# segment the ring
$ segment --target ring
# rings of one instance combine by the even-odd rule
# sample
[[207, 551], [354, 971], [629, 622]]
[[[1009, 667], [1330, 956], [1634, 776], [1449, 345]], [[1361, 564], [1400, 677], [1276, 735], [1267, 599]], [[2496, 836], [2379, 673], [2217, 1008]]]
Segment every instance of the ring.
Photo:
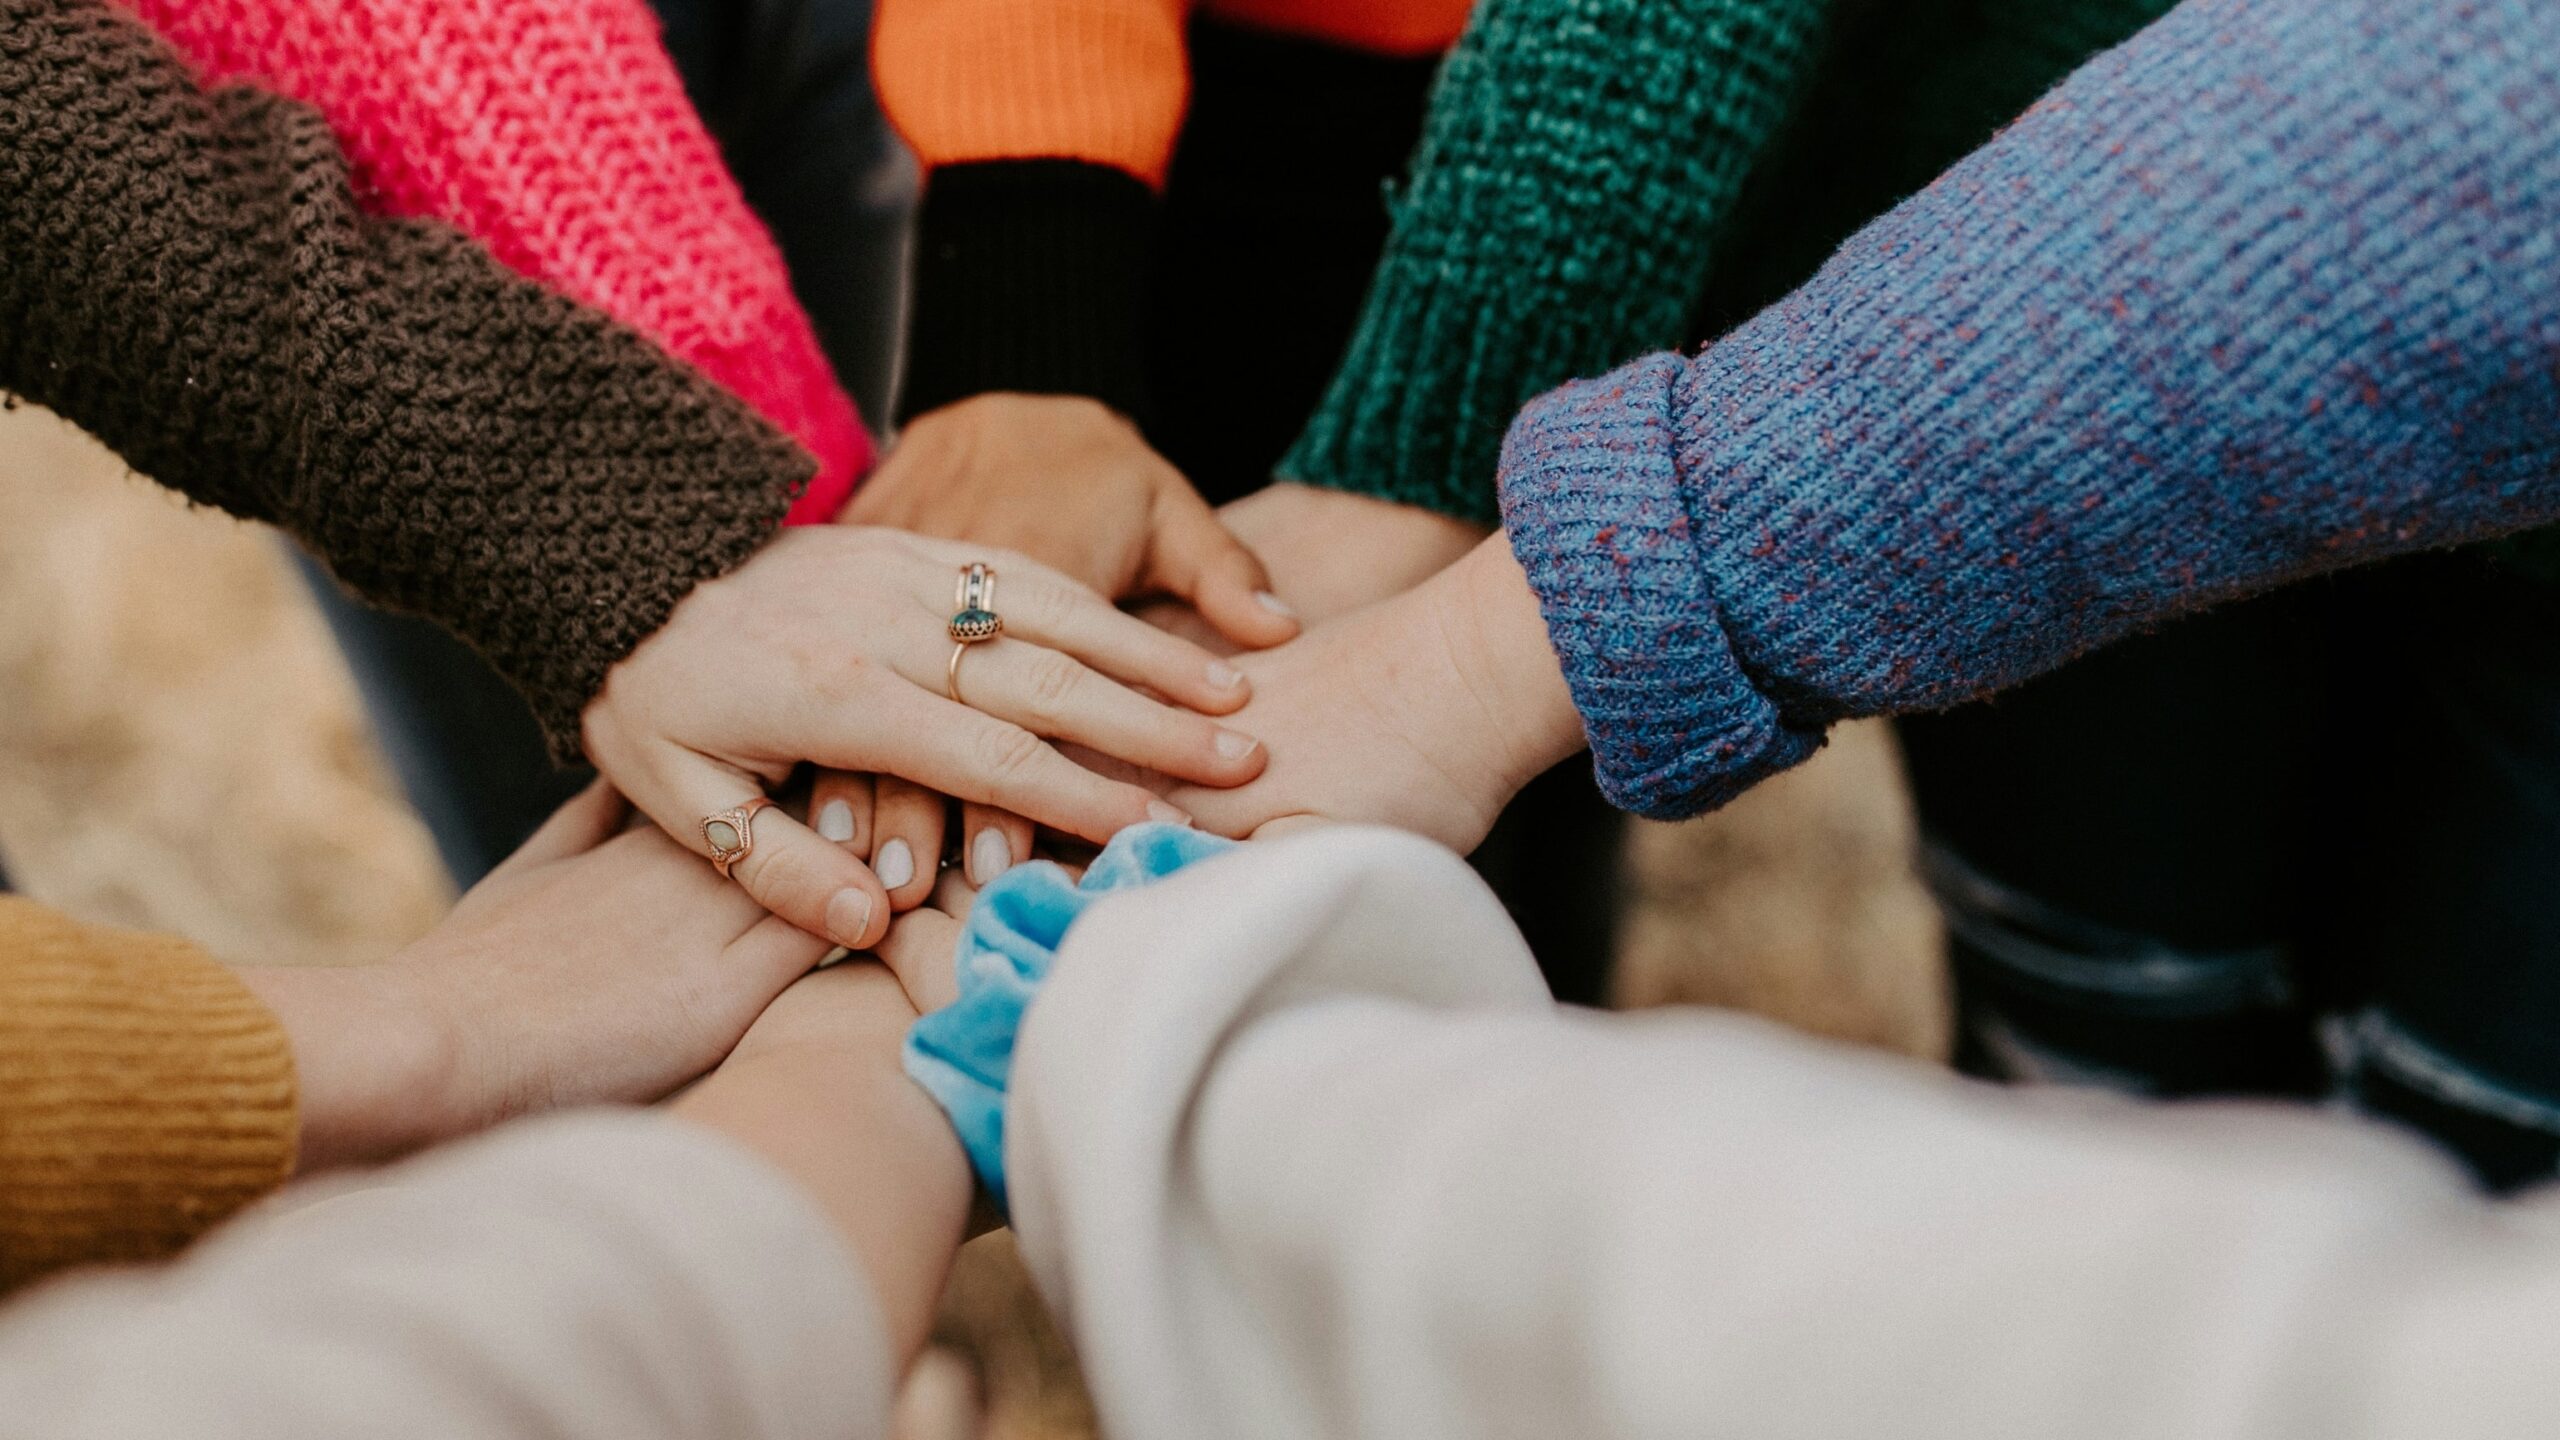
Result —
[[950, 638], [964, 646], [995, 638], [1002, 630], [1004, 624], [994, 608], [997, 576], [994, 570], [982, 563], [975, 563], [961, 569], [955, 599], [955, 613], [946, 626]]
[[961, 661], [973, 642], [960, 640], [954, 646], [947, 669], [946, 682], [946, 696], [956, 704], [965, 704], [958, 690], [957, 678]]
[[702, 834], [711, 854], [711, 863], [723, 879], [729, 878], [733, 867], [752, 853], [754, 842], [752, 823], [756, 814], [774, 803], [768, 798], [759, 796], [729, 810], [706, 817], [701, 823]]

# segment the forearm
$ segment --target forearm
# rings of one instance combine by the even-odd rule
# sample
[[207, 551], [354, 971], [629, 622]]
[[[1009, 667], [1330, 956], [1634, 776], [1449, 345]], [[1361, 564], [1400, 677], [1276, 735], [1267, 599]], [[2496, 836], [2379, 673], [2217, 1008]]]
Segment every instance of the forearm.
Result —
[[1496, 513], [1495, 468], [1502, 430], [1523, 402], [1551, 386], [1678, 342], [1743, 179], [1779, 129], [1813, 63], [1827, 0], [1484, 0], [1440, 74], [1421, 146], [1351, 345], [1317, 413], [1279, 468], [1285, 477], [1429, 507], [1467, 520], [1490, 521]]
[[915, 1013], [893, 975], [876, 964], [850, 962], [799, 984], [842, 992], [823, 1028], [783, 1037], [752, 1036], [727, 1065], [673, 1104], [674, 1115], [740, 1142], [794, 1182], [831, 1222], [870, 1285], [896, 1360], [912, 1355], [926, 1337], [952, 1256], [964, 1232], [974, 1187], [958, 1141], [932, 1100], [905, 1076], [898, 1055]]
[[104, 0], [0, 0], [12, 45], [0, 54], [0, 113], [22, 120], [0, 134], [0, 384], [87, 427], [142, 471], [199, 501], [292, 530], [369, 599], [433, 616], [475, 645], [531, 699], [562, 756], [576, 754], [576, 716], [612, 664], [658, 625], [692, 585], [739, 562], [772, 531], [812, 462], [728, 395], [623, 329], [516, 275], [439, 225], [371, 220], [358, 211], [331, 134], [317, 113], [247, 90], [201, 94], [171, 51]]
[[2087, 68], [1990, 146], [1853, 240], [1814, 281], [1693, 361], [1661, 356], [1540, 400], [1515, 427], [1504, 454], [1506, 520], [1590, 729], [1605, 786], [1629, 807], [1666, 816], [1709, 806], [1809, 752], [1835, 718], [1949, 704], [2021, 679], [2136, 628], [2325, 569], [2518, 528], [2560, 514], [2551, 464], [2560, 382], [2544, 361], [2560, 337], [2560, 269], [2549, 257], [2560, 208], [2560, 19], [2541, 6], [2197, 0]]

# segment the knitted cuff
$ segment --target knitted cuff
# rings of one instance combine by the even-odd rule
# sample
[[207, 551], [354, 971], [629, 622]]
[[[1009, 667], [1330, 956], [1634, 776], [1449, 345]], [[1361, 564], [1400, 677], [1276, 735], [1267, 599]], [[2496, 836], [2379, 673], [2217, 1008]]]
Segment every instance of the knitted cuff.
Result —
[[1114, 167], [1079, 160], [980, 161], [937, 168], [927, 180], [919, 228], [908, 356], [898, 413], [901, 421], [975, 394], [1000, 391], [1089, 396], [1143, 424], [1148, 412], [1141, 331], [1157, 208], [1155, 196], [1140, 179]]
[[291, 1170], [297, 1139], [296, 1081], [290, 1046], [279, 1022], [230, 971], [175, 937], [128, 934], [85, 926], [23, 900], [0, 897], [0, 1174], [0, 1292], [71, 1265], [150, 1259], [166, 1255], [281, 1184]]
[[1722, 805], [1759, 780], [1808, 758], [1824, 740], [1821, 724], [1790, 720], [1747, 673], [1721, 621], [1680, 483], [1674, 384], [1685, 362], [1674, 354], [1648, 357], [1599, 379], [1572, 383], [1528, 405], [1507, 435], [1500, 464], [1504, 521], [1512, 548], [1538, 595], [1549, 632], [1589, 736], [1601, 787], [1613, 804], [1650, 818], [1677, 819]]

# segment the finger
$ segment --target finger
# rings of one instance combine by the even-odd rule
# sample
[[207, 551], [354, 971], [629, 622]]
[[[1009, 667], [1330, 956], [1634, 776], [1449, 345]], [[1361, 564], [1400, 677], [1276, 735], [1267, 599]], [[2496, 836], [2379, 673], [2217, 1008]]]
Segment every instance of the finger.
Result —
[[842, 846], [858, 857], [870, 857], [874, 844], [874, 783], [871, 775], [821, 768], [812, 781], [810, 804], [811, 827], [825, 840]]
[[779, 915], [766, 914], [723, 951], [721, 961], [724, 980], [740, 984], [751, 983], [763, 999], [750, 1014], [758, 1012], [794, 980], [812, 970], [834, 948], [830, 938], [813, 936]]
[[1270, 579], [1260, 560], [1225, 527], [1200, 496], [1186, 488], [1180, 492], [1159, 494], [1148, 569], [1141, 583], [1186, 601], [1216, 630], [1241, 647], [1266, 648], [1294, 638], [1301, 630], [1295, 613], [1272, 592]]
[[1191, 641], [1117, 609], [1092, 591], [1038, 567], [1027, 567], [1019, 584], [1008, 569], [999, 588], [1006, 634], [1075, 656], [1102, 673], [1126, 683], [1143, 686], [1175, 702], [1205, 714], [1228, 714], [1250, 698], [1250, 686], [1240, 669]]
[[1075, 743], [1167, 775], [1214, 786], [1241, 785], [1260, 773], [1267, 759], [1262, 746], [1250, 736], [1195, 713], [1139, 695], [1065, 653], [1018, 640], [1000, 639], [972, 646], [960, 665], [958, 691], [967, 705], [1048, 738]]
[[490, 873], [492, 879], [574, 856], [593, 849], [619, 832], [630, 809], [627, 801], [605, 780], [597, 779], [554, 812], [530, 838]]
[[875, 785], [873, 869], [886, 890], [893, 911], [904, 912], [924, 903], [930, 894], [939, 868], [948, 803], [943, 795], [907, 780], [882, 774]]
[[1030, 821], [991, 806], [971, 803], [962, 806], [962, 870], [971, 885], [982, 887], [1029, 855], [1035, 828]]
[[[1068, 760], [1030, 731], [909, 686], [882, 686], [862, 716], [848, 719], [821, 707], [806, 717], [808, 733], [827, 746], [840, 746], [849, 757], [858, 746], [884, 776], [895, 774], [958, 799], [990, 804], [1049, 827], [1100, 842], [1127, 826], [1153, 819], [1187, 824], [1187, 816], [1142, 787], [1105, 779]], [[889, 835], [886, 785], [875, 807], [882, 836]], [[919, 850], [914, 855], [919, 874], [928, 874], [933, 857]]]
[[[761, 810], [750, 819], [750, 852], [733, 866], [730, 878], [768, 910], [808, 932], [856, 950], [872, 945], [884, 930], [890, 913], [887, 895], [869, 867], [841, 846], [825, 841], [778, 806]], [[670, 787], [696, 816], [714, 816], [756, 797], [755, 782], [699, 756], [689, 756]], [[678, 833], [707, 859], [710, 850], [699, 819]]]
[[952, 1003], [957, 997], [954, 961], [962, 922], [941, 910], [929, 907], [908, 912], [899, 918], [874, 951], [896, 977], [919, 1014], [929, 1014]]

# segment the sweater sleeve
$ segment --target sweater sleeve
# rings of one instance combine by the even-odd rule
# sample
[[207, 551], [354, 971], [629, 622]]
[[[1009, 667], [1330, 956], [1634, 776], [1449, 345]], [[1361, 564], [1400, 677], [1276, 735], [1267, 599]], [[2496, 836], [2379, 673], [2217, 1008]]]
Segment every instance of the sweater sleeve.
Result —
[[71, 1279], [0, 1316], [0, 1430], [65, 1440], [180, 1434], [302, 1440], [383, 1434], [473, 1436], [493, 1440], [877, 1440], [886, 1433], [896, 1362], [866, 1278], [818, 1208], [783, 1175], [725, 1138], [663, 1115], [599, 1111], [519, 1121], [383, 1171], [294, 1192], [167, 1268]]
[[1847, 243], [1812, 281], [1693, 360], [1661, 355], [1539, 399], [1514, 424], [1502, 458], [1505, 525], [1542, 603], [1610, 796], [1641, 813], [1676, 816], [1713, 805], [1809, 753], [1836, 718], [1946, 705], [2011, 684], [2142, 626], [2321, 571], [2548, 522], [2560, 504], [2560, 11], [2528, 0], [2411, 4], [2396, 0], [2195, 0], [2086, 67], [1995, 141]]
[[481, 651], [527, 695], [561, 759], [578, 755], [578, 715], [610, 667], [665, 619], [690, 587], [739, 563], [766, 539], [813, 468], [808, 456], [728, 394], [633, 333], [513, 273], [439, 223], [371, 220], [357, 210], [332, 133], [316, 112], [256, 90], [200, 91], [168, 48], [101, 0], [0, 0], [0, 385], [82, 424], [142, 471], [199, 501], [291, 530], [369, 599], [435, 617]]
[[1497, 516], [1496, 464], [1503, 428], [1526, 400], [1549, 387], [1677, 342], [1708, 271], [1708, 256], [1750, 170], [1779, 129], [1812, 64], [1828, 0], [1485, 0], [1439, 76], [1423, 139], [1353, 338], [1319, 408], [1279, 468], [1285, 478], [1375, 495], [1489, 523]]
[[1703, 1009], [1608, 1016], [1553, 1007], [1502, 908], [1457, 858], [1406, 835], [1336, 828], [1249, 846], [1092, 909], [1071, 930], [1020, 1035], [1006, 1140], [1021, 1250], [1070, 1331], [1108, 1434], [1134, 1440], [1230, 1433], [1241, 1414], [1263, 1438], [1573, 1436], [1575, 1440], [2279, 1436], [2504, 1440], [2560, 1425], [2546, 1317], [2560, 1294], [2560, 1196], [2493, 1209], [2407, 1138], [2297, 1108], [2158, 1105], [2002, 1090]]
[[793, 291], [781, 253], [751, 209], [685, 92], [643, 0], [549, 0], [537, 5], [418, 4], [405, 0], [120, 0], [180, 51], [203, 84], [251, 83], [319, 109], [348, 155], [357, 200], [370, 214], [443, 220], [466, 233], [502, 263], [632, 327], [741, 398], [804, 445], [821, 464], [792, 519], [830, 520], [869, 459], [869, 441]]
[[295, 1073], [286, 1035], [273, 1015], [225, 968], [182, 940], [88, 927], [20, 899], [0, 896], [0, 1294], [54, 1271], [76, 1265], [149, 1259], [165, 1255], [283, 1182], [292, 1167], [297, 1139]]

